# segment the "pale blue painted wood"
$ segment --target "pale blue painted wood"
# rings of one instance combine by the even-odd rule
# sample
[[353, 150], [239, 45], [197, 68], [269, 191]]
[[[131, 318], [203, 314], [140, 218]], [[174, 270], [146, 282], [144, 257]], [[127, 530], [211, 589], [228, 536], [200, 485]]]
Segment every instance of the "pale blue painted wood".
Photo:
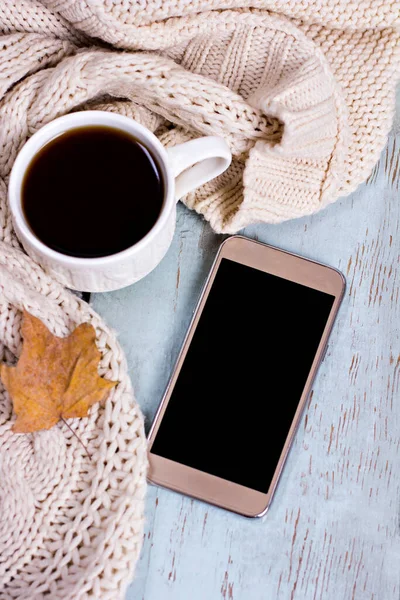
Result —
[[[249, 227], [243, 234], [321, 261], [345, 271], [348, 282], [347, 293], [311, 397], [271, 508], [264, 520], [248, 520], [159, 488], [149, 487], [147, 499], [145, 544], [135, 578], [127, 593], [127, 600], [398, 600], [400, 595], [400, 491], [399, 487], [400, 413], [399, 253], [400, 195], [399, 136], [392, 135], [380, 162], [367, 184], [360, 187], [354, 194], [314, 216], [274, 226], [260, 225]], [[130, 288], [109, 294], [95, 295], [92, 304], [116, 330], [126, 353], [138, 400], [150, 424], [168, 379], [205, 278], [221, 240], [197, 215], [180, 205], [175, 240], [164, 261], [148, 277]], [[254, 416], [250, 397], [243, 406], [243, 418], [250, 428]], [[204, 397], [204, 409], [213, 414], [210, 399]], [[216, 331], [216, 343], [224, 344]]]

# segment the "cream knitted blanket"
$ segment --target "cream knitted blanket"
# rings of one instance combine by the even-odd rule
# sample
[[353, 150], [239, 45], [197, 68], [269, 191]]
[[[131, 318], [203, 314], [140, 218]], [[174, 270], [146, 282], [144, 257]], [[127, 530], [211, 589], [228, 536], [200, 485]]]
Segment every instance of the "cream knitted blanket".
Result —
[[121, 597], [132, 576], [142, 543], [146, 463], [146, 444], [141, 413], [134, 400], [123, 354], [113, 334], [89, 306], [54, 282], [34, 263], [19, 250], [3, 242], [0, 246], [0, 361], [13, 362], [20, 353], [22, 342], [20, 332], [21, 312], [23, 308], [40, 318], [57, 336], [64, 336], [80, 323], [90, 321], [96, 329], [98, 346], [102, 355], [100, 371], [105, 377], [119, 382], [104, 406], [97, 405], [91, 410], [89, 418], [69, 420], [70, 425], [87, 446], [91, 460], [67, 427], [61, 423], [50, 430], [29, 434], [15, 434], [10, 430], [15, 419], [9, 397], [0, 382], [0, 600], [115, 600]]
[[185, 204], [204, 215], [216, 232], [232, 233], [256, 221], [276, 222], [314, 212], [352, 190], [368, 176], [382, 148], [391, 125], [400, 60], [399, 36], [400, 4], [399, 0], [165, 0], [0, 0], [0, 289], [0, 360], [14, 361], [21, 349], [20, 311], [23, 307], [41, 318], [56, 334], [65, 335], [76, 323], [91, 320], [97, 329], [103, 374], [120, 382], [104, 407], [95, 407], [89, 418], [72, 423], [95, 458], [90, 463], [65, 426], [28, 436], [11, 434], [12, 405], [0, 386], [0, 599], [115, 599], [120, 597], [131, 576], [141, 546], [146, 459], [142, 419], [131, 390], [123, 356], [114, 336], [90, 308], [53, 281], [19, 249], [9, 216], [6, 197], [8, 177], [17, 152], [30, 135], [53, 118], [70, 111], [96, 107], [129, 115], [151, 128], [167, 145], [209, 133], [225, 136], [235, 157], [228, 172], [184, 199]]
[[[5, 122], [1, 132], [0, 176], [6, 177], [17, 152], [26, 137], [56, 116], [89, 105], [130, 115], [156, 131], [166, 145], [202, 134], [220, 134], [227, 139], [235, 158], [228, 172], [184, 199], [186, 204], [205, 216], [217, 232], [233, 233], [255, 221], [275, 222], [316, 212], [341, 195], [347, 194], [368, 176], [378, 158], [392, 122], [396, 81], [400, 73], [400, 0], [361, 0], [355, 3], [342, 0], [142, 0], [0, 0], [0, 26], [3, 32], [0, 68], [1, 120]], [[130, 51], [113, 50], [109, 45]]]

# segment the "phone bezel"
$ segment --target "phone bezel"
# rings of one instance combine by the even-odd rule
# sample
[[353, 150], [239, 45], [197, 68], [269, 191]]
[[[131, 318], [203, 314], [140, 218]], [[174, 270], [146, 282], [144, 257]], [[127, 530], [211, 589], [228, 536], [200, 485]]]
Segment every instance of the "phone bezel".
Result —
[[[345, 279], [341, 272], [333, 268], [268, 245], [240, 236], [232, 236], [222, 243], [209, 274], [197, 305], [172, 374], [150, 430], [148, 440], [149, 471], [148, 481], [248, 517], [261, 517], [266, 513], [270, 505], [284, 465], [300, 421], [305, 404], [318, 368], [323, 358], [328, 339], [345, 290]], [[151, 448], [169, 401], [218, 269], [223, 257], [239, 263], [333, 295], [335, 299], [289, 431], [267, 493], [263, 493], [223, 479], [151, 453]]]

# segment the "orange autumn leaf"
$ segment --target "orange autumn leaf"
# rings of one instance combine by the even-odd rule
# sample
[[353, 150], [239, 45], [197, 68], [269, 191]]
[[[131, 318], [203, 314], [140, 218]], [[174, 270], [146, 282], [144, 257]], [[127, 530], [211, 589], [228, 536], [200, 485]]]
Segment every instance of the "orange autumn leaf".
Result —
[[54, 336], [39, 319], [24, 311], [22, 327], [23, 345], [22, 353], [16, 366], [10, 367], [3, 364], [0, 368], [0, 377], [12, 400], [17, 418], [13, 428], [14, 432], [25, 433], [51, 428], [62, 418], [85, 417], [92, 405], [105, 399], [116, 383], [101, 378], [98, 373], [100, 353], [96, 345], [96, 335], [93, 326], [88, 323], [80, 324], [68, 337], [62, 338]]

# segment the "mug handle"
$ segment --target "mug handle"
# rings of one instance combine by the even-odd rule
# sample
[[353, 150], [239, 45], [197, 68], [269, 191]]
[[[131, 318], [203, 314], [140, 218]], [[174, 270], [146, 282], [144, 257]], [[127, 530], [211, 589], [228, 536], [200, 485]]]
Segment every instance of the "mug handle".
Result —
[[222, 173], [229, 167], [232, 158], [230, 150], [228, 145], [222, 137], [214, 136], [206, 136], [177, 145], [167, 149], [169, 161], [169, 165], [175, 178], [175, 196], [177, 201], [189, 192], [213, 179]]

